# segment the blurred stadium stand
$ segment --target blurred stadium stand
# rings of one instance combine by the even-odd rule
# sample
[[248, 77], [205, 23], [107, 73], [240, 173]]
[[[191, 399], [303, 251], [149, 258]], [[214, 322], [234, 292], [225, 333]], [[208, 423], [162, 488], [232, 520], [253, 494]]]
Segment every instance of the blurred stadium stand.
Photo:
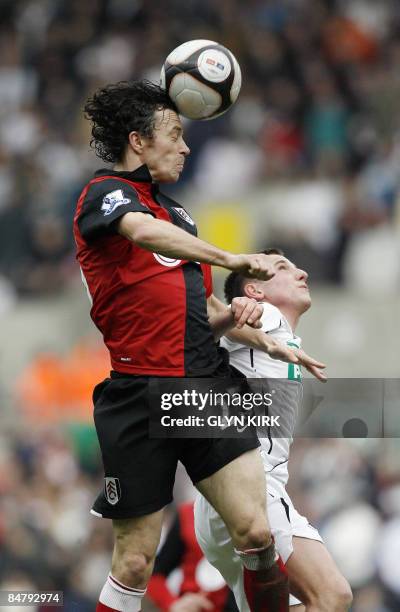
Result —
[[[163, 58], [178, 44], [192, 38], [216, 39], [233, 50], [243, 70], [243, 85], [238, 104], [218, 121], [186, 123], [186, 136], [192, 151], [180, 183], [170, 190], [198, 218], [201, 235], [225, 248], [250, 251], [272, 245], [283, 247], [289, 257], [309, 272], [315, 306], [299, 328], [308, 351], [328, 363], [330, 377], [399, 377], [400, 212], [400, 4], [395, 0], [220, 0], [171, 0], [167, 3], [120, 0], [0, 0], [0, 312], [3, 324], [0, 369], [0, 588], [34, 587], [64, 589], [66, 612], [92, 610], [109, 565], [111, 538], [108, 522], [90, 518], [87, 511], [101, 483], [101, 467], [91, 420], [90, 389], [108, 370], [108, 362], [89, 319], [86, 298], [75, 262], [71, 226], [75, 199], [93, 170], [103, 165], [89, 149], [89, 127], [80, 110], [87, 95], [103, 83], [145, 76], [156, 81]], [[299, 507], [317, 525], [355, 590], [354, 612], [394, 612], [400, 610], [400, 445], [397, 439], [373, 440], [297, 440], [292, 457], [291, 491]], [[189, 499], [193, 491], [180, 472], [177, 498]], [[215, 285], [220, 294], [224, 273], [216, 270]]]

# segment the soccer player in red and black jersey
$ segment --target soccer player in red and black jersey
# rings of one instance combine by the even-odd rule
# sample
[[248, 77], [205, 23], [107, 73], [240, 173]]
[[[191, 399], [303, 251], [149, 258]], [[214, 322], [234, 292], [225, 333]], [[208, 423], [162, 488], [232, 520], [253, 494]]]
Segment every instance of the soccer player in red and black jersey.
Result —
[[[92, 124], [92, 141], [99, 157], [114, 164], [113, 169], [99, 170], [84, 189], [79, 199], [74, 221], [77, 256], [92, 304], [91, 315], [102, 335], [111, 355], [112, 373], [94, 391], [94, 415], [105, 471], [105, 487], [93, 506], [92, 513], [113, 520], [115, 543], [111, 571], [100, 595], [97, 612], [139, 612], [159, 541], [164, 506], [170, 502], [177, 463], [181, 461], [198, 490], [212, 503], [227, 525], [245, 571], [255, 610], [282, 611], [287, 609], [288, 591], [286, 574], [275, 552], [266, 517], [264, 475], [256, 439], [151, 439], [148, 434], [149, 413], [148, 386], [150, 377], [226, 377], [230, 375], [229, 367], [214, 340], [234, 326], [241, 328], [246, 324], [258, 327], [262, 311], [255, 301], [239, 297], [230, 309], [220, 304], [204, 287], [204, 274], [209, 276], [208, 263], [261, 279], [270, 278], [268, 259], [262, 255], [233, 255], [198, 239], [195, 223], [181, 205], [161, 193], [157, 184], [178, 181], [189, 149], [184, 141], [181, 122], [171, 101], [159, 87], [145, 80], [108, 86], [96, 92], [86, 103], [85, 111]], [[274, 345], [269, 348], [278, 358], [296, 362], [299, 358], [288, 349]]]

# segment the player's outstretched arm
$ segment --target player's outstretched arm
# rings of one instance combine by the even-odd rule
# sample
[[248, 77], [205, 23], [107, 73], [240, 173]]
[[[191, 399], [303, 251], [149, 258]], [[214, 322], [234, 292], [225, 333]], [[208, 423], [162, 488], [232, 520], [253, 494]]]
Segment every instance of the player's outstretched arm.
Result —
[[227, 252], [192, 235], [171, 223], [157, 219], [146, 213], [134, 212], [127, 212], [120, 220], [118, 226], [118, 232], [125, 237], [144, 249], [169, 257], [174, 258], [207, 263], [241, 273], [245, 275], [263, 280], [269, 280], [274, 274], [271, 268], [271, 264], [264, 254], [234, 254]]
[[257, 329], [253, 329], [247, 326], [240, 329], [234, 327], [226, 332], [226, 336], [233, 341], [265, 352], [272, 358], [289, 363], [296, 363], [304, 367], [315, 377], [322, 382], [326, 382], [327, 377], [323, 371], [327, 365], [312, 358], [301, 349], [294, 349], [276, 341], [263, 331]]

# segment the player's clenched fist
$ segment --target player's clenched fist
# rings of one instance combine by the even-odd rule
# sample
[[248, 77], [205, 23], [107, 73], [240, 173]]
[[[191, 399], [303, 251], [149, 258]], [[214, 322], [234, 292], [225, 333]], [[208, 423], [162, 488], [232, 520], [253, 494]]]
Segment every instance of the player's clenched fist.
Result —
[[231, 310], [236, 327], [240, 329], [246, 324], [254, 328], [259, 328], [262, 326], [261, 319], [263, 312], [263, 306], [253, 299], [245, 297], [237, 297], [232, 300], [231, 306]]
[[272, 269], [271, 261], [269, 260], [267, 255], [261, 253], [259, 254], [248, 254], [232, 255], [226, 267], [232, 270], [245, 276], [262, 280], [270, 280], [275, 274]]

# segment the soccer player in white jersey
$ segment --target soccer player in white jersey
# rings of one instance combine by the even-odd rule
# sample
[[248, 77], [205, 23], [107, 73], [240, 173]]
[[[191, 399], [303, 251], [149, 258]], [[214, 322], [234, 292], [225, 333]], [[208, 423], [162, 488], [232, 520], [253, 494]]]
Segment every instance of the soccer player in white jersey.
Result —
[[[285, 406], [281, 405], [279, 411], [289, 430], [288, 438], [261, 438], [261, 452], [267, 481], [268, 516], [277, 551], [285, 564], [289, 577], [291, 595], [290, 602], [293, 612], [343, 612], [349, 609], [352, 599], [350, 586], [340, 572], [325, 546], [317, 530], [309, 524], [307, 519], [298, 513], [286, 491], [289, 451], [299, 403], [302, 396], [301, 373], [299, 366], [273, 359], [263, 351], [236, 343], [233, 336], [222, 339], [222, 344], [230, 351], [230, 363], [249, 378], [277, 378], [281, 387], [285, 379]], [[260, 281], [244, 277], [234, 272], [228, 275], [225, 285], [225, 294], [228, 302], [239, 295], [253, 298], [264, 305], [261, 330], [253, 330], [254, 334], [268, 334], [276, 340], [292, 347], [301, 347], [301, 339], [294, 333], [301, 315], [310, 308], [311, 300], [307, 282], [308, 275], [287, 259], [279, 249], [270, 249], [265, 252], [271, 259], [275, 276], [267, 281]], [[246, 597], [242, 566], [238, 563], [229, 534], [221, 518], [203, 496], [198, 496], [195, 505], [195, 524], [198, 541], [207, 559], [219, 570], [234, 593], [240, 612], [248, 612], [251, 607]], [[257, 347], [256, 335], [253, 347]]]

